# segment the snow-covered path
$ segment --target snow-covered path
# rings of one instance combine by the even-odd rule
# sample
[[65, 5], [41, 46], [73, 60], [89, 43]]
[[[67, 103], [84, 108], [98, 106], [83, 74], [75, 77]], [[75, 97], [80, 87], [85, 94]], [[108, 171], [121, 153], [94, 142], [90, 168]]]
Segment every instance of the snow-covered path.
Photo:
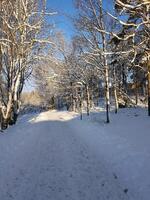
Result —
[[[93, 134], [98, 131], [101, 132], [98, 126], [92, 125], [86, 122], [81, 123], [78, 119], [74, 119], [76, 114], [69, 114], [66, 112], [59, 112], [53, 111], [43, 113], [38, 116], [32, 116], [29, 120], [29, 116], [25, 116], [21, 118], [16, 126], [10, 128], [5, 134], [1, 134], [0, 139], [0, 200], [9, 200], [13, 199], [18, 200], [95, 200], [103, 200], [107, 199], [114, 200], [122, 200], [126, 199], [137, 200], [138, 198], [142, 200], [148, 200], [148, 198], [143, 199], [139, 196], [137, 187], [137, 195], [136, 192], [135, 187], [131, 188], [127, 185], [125, 180], [123, 180], [121, 175], [117, 171], [118, 168], [113, 167], [114, 158], [111, 162], [109, 153], [103, 154], [106, 151], [102, 149], [108, 141], [102, 132], [102, 145], [99, 149], [93, 144], [98, 145], [95, 138], [92, 142], [90, 139], [89, 134]], [[110, 142], [115, 144], [116, 140]]]

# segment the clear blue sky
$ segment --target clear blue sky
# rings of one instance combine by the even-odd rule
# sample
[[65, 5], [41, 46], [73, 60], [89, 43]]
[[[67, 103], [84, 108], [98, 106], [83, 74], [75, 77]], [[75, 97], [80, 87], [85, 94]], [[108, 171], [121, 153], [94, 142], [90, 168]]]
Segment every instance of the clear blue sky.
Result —
[[[65, 34], [66, 37], [69, 38], [73, 35], [75, 30], [74, 29], [71, 20], [71, 16], [74, 16], [76, 14], [76, 10], [75, 10], [73, 0], [47, 0], [47, 8], [58, 12], [58, 15], [57, 15], [51, 19], [54, 20], [56, 23], [56, 27], [62, 29]], [[112, 10], [112, 4], [113, 0], [103, 0], [103, 2], [105, 9]]]
[[71, 38], [74, 32], [74, 29], [71, 20], [71, 18], [74, 14], [75, 16], [75, 10], [73, 0], [47, 0], [47, 8], [49, 9], [53, 9], [51, 10], [56, 11], [59, 13], [54, 17], [51, 19], [56, 23], [56, 27], [60, 29], [62, 29], [66, 36], [66, 37]]

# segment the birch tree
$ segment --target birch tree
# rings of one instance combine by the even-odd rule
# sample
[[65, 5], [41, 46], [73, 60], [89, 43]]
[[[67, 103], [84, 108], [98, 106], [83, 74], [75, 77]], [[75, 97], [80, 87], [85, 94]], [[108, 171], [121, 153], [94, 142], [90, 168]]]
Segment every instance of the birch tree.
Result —
[[103, 10], [103, 8], [102, 1], [92, 0], [86, 0], [88, 1], [82, 0], [78, 0], [77, 3], [77, 7], [79, 11], [79, 17], [76, 21], [77, 27], [81, 32], [82, 36], [89, 42], [90, 46], [90, 50], [88, 56], [92, 58], [90, 59], [94, 61], [99, 57], [101, 62], [99, 64], [99, 68], [102, 72], [103, 71], [105, 85], [105, 89], [106, 109], [106, 122], [109, 123], [110, 121], [109, 115], [110, 105], [109, 81], [109, 72], [108, 57], [107, 53], [108, 49], [108, 32], [106, 24], [106, 16]]
[[2, 83], [0, 87], [1, 97], [0, 108], [1, 106], [2, 124], [2, 128], [7, 128], [8, 124], [13, 124], [16, 120], [18, 115], [20, 103], [20, 96], [23, 89], [24, 83], [26, 78], [30, 75], [32, 71], [32, 67], [36, 62], [35, 58], [41, 50], [42, 46], [45, 41], [41, 35], [40, 37], [41, 32], [44, 27], [45, 0], [31, 0], [33, 1], [25, 0], [13, 0], [15, 1], [7, 0], [2, 0], [0, 3], [0, 19], [1, 23], [0, 32], [0, 52], [1, 54], [2, 78], [3, 85]]

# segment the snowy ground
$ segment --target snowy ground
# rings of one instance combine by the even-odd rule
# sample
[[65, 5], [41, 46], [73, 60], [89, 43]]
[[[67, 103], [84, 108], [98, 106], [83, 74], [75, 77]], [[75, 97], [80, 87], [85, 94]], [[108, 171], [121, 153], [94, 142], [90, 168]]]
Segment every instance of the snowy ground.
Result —
[[18, 200], [104, 200], [108, 199], [113, 200], [150, 200], [150, 120], [147, 116], [146, 110], [142, 109], [122, 109], [118, 115], [111, 114], [112, 123], [108, 125], [104, 123], [104, 113], [94, 112], [89, 118], [85, 116], [81, 122], [78, 116], [74, 113], [52, 111], [48, 112], [44, 112], [39, 115], [25, 115], [20, 118], [16, 126], [9, 128], [5, 133], [0, 135], [0, 200], [9, 200], [13, 199]]

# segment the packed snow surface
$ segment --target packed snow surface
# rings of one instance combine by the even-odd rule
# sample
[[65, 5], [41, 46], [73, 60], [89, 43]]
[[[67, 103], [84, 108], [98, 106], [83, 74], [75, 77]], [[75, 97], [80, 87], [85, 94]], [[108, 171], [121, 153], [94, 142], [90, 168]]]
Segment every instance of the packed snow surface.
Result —
[[20, 118], [17, 124], [0, 135], [0, 200], [92, 200], [150, 200], [150, 120], [144, 108], [133, 108], [131, 109], [122, 109], [117, 115], [111, 112], [111, 124], [104, 124], [105, 114], [103, 111], [93, 112], [90, 117], [84, 116], [82, 122], [77, 114], [64, 111], [63, 112], [53, 111], [44, 112], [40, 114], [25, 115]]

